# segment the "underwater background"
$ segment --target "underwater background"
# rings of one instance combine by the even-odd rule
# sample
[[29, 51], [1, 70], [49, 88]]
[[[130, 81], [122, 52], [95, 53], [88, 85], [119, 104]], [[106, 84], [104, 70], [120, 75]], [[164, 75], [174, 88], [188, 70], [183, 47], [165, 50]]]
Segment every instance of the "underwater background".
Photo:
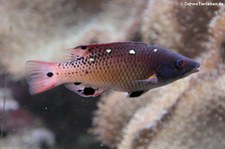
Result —
[[[172, 1], [164, 0], [43, 0], [0, 0], [0, 127], [0, 149], [107, 149], [111, 148], [126, 149], [206, 149], [225, 149], [225, 23], [225, 0], [176, 0]], [[97, 98], [83, 98], [61, 86], [37, 95], [30, 96], [24, 77], [24, 68], [26, 60], [57, 61], [63, 61], [65, 57], [65, 50], [84, 44], [108, 42], [114, 41], [139, 41], [172, 49], [201, 63], [201, 70], [197, 73], [168, 85], [152, 90], [137, 98], [129, 99], [124, 93], [112, 91], [108, 92]]]

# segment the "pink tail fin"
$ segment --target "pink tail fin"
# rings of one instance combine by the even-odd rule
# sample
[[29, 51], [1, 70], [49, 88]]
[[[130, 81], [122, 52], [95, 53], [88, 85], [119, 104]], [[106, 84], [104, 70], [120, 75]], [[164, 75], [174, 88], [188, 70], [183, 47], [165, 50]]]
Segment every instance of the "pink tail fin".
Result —
[[43, 92], [47, 90], [55, 87], [60, 84], [57, 82], [57, 78], [55, 74], [56, 68], [56, 63], [52, 63], [37, 61], [27, 61], [25, 66], [25, 70], [26, 80], [28, 82], [29, 86], [30, 94], [37, 94]]

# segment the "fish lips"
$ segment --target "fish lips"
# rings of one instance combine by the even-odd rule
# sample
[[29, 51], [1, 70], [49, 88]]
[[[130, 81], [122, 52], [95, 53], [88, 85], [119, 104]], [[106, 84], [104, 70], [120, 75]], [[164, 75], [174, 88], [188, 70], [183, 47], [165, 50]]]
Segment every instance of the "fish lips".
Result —
[[190, 73], [195, 73], [200, 71], [200, 70], [199, 66], [198, 68], [195, 68], [190, 71]]
[[189, 70], [184, 72], [181, 76], [182, 78], [187, 76], [193, 73], [195, 73], [199, 71], [200, 71], [200, 65], [198, 62], [195, 67], [191, 69], [189, 69]]
[[201, 64], [197, 63], [196, 67], [191, 70], [190, 69], [190, 73], [195, 73], [199, 71], [200, 71], [200, 65]]

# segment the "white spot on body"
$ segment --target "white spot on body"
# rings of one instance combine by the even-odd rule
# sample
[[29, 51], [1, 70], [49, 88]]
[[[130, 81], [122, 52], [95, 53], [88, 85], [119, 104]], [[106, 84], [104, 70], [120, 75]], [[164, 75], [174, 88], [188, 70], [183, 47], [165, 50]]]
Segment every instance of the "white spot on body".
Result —
[[92, 57], [89, 58], [90, 62], [94, 62], [96, 60]]
[[157, 52], [158, 49], [153, 49], [154, 52]]
[[136, 53], [134, 49], [131, 49], [129, 52], [129, 54], [133, 54], [132, 55]]
[[106, 49], [107, 54], [108, 53], [111, 53], [112, 50], [110, 49]]

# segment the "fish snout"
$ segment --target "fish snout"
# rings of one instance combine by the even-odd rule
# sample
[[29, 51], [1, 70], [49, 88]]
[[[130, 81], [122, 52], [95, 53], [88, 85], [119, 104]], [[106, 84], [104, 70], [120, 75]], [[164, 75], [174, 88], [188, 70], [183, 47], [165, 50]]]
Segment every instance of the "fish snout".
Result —
[[199, 70], [200, 72], [200, 63], [197, 62], [192, 60], [193, 61], [189, 61], [189, 64], [186, 70], [183, 72], [182, 77], [182, 78], [194, 73], [198, 72]]
[[191, 70], [191, 73], [195, 73], [199, 71], [200, 71], [200, 63], [196, 62], [196, 63], [195, 67]]

